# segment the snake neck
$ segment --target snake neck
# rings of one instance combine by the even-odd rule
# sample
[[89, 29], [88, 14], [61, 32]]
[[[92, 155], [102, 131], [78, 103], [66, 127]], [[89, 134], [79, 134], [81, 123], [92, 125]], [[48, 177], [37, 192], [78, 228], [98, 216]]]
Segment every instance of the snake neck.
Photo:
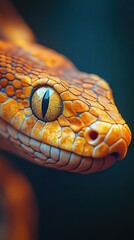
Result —
[[36, 40], [35, 36], [29, 27], [23, 19], [18, 13], [16, 9], [9, 0], [5, 0], [0, 3], [0, 38], [5, 40], [9, 40], [11, 42], [18, 44], [23, 42], [27, 42], [32, 43], [30, 42], [35, 42]]

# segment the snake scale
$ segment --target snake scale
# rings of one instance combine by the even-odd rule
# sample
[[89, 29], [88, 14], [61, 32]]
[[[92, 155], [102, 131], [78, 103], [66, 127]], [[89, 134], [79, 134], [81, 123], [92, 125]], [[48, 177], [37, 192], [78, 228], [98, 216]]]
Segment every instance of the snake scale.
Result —
[[4, 3], [1, 8], [0, 23], [0, 99], [0, 150], [6, 152], [10, 152], [39, 165], [64, 170], [86, 174], [103, 170], [111, 166], [116, 162], [124, 158], [131, 140], [131, 133], [129, 128], [125, 121], [120, 114], [115, 104], [111, 90], [107, 82], [97, 75], [81, 72], [76, 68], [72, 62], [62, 55], [54, 51], [36, 43], [34, 35], [12, 6], [8, 2], [12, 18], [6, 18], [7, 14], [7, 9]]

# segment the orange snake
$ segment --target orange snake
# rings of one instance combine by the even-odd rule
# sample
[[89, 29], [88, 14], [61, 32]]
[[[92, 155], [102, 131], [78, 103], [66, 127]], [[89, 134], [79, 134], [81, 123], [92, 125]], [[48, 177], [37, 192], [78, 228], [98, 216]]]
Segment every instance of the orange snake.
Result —
[[97, 75], [80, 72], [68, 59], [52, 50], [37, 44], [31, 31], [24, 22], [18, 15], [13, 7], [8, 3], [10, 8], [12, 9], [11, 14], [12, 20], [3, 16], [7, 16], [7, 8], [3, 5], [0, 17], [0, 33], [1, 38], [0, 43], [0, 150], [5, 152], [8, 151], [32, 162], [43, 166], [80, 173], [88, 173], [97, 172], [113, 165], [116, 161], [124, 158], [131, 140], [131, 133], [128, 126], [115, 105], [111, 90], [108, 84]]

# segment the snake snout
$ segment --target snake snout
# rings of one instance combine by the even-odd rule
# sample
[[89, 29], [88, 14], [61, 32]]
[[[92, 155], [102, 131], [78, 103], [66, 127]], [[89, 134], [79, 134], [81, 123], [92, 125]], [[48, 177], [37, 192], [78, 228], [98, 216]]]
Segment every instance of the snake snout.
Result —
[[122, 125], [120, 124], [111, 124], [98, 121], [94, 123], [91, 126], [86, 128], [85, 133], [85, 138], [88, 144], [89, 144], [94, 147], [93, 148], [92, 157], [96, 158], [105, 157], [109, 155], [113, 156], [115, 159], [120, 160], [124, 158], [127, 152], [128, 145], [130, 144], [131, 138], [131, 133], [127, 125], [127, 124]]

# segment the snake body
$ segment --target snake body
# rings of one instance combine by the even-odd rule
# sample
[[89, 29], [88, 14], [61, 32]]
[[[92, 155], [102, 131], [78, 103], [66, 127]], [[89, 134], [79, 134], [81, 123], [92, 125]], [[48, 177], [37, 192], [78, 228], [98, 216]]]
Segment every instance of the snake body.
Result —
[[[84, 173], [88, 173], [97, 172], [112, 166], [116, 161], [124, 158], [131, 140], [131, 133], [129, 128], [125, 121], [120, 114], [114, 102], [112, 92], [107, 82], [97, 75], [84, 73], [79, 71], [72, 62], [62, 55], [54, 51], [36, 43], [34, 35], [29, 28], [17, 13], [13, 6], [9, 2], [7, 6], [3, 3], [0, 9], [0, 112], [0, 152], [10, 152], [39, 165], [73, 172]], [[12, 237], [9, 233], [11, 239], [21, 239], [21, 236]], [[3, 188], [6, 193], [8, 188], [3, 185]], [[5, 165], [1, 165], [1, 169], [6, 169]], [[33, 239], [33, 237], [25, 237], [25, 239]], [[7, 15], [10, 8], [10, 16]], [[13, 198], [9, 198], [11, 203]]]
[[[13, 38], [11, 33], [11, 41], [5, 39], [0, 41], [0, 142], [1, 140], [0, 149], [12, 152], [22, 157], [40, 165], [50, 167], [76, 172], [87, 173], [98, 171], [106, 168], [110, 166], [118, 160], [125, 157], [131, 138], [131, 133], [128, 126], [119, 113], [114, 101], [111, 90], [107, 82], [95, 74], [89, 74], [81, 72], [65, 57], [54, 51], [38, 44], [30, 37], [29, 41], [21, 38]], [[5, 23], [8, 27], [9, 23]]]

